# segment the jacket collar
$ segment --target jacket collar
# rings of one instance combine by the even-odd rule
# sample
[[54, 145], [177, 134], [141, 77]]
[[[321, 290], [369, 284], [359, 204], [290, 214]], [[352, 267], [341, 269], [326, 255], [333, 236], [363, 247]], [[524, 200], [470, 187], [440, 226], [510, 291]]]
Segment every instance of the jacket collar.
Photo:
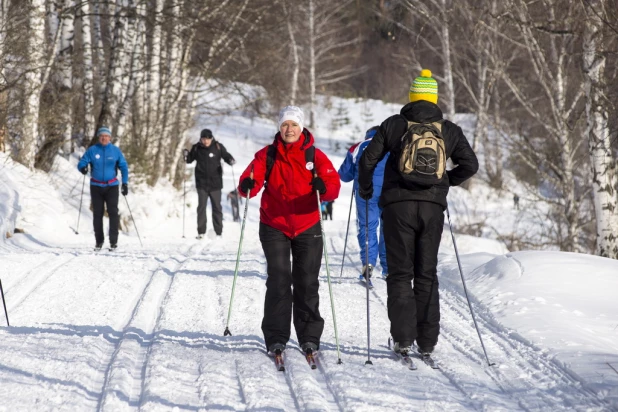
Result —
[[277, 145], [288, 150], [305, 150], [314, 144], [314, 139], [312, 135], [308, 129], [304, 128], [302, 133], [298, 141], [291, 143], [287, 144], [283, 142], [280, 131], [279, 133], [278, 131], [275, 137], [275, 141]]
[[401, 110], [400, 114], [405, 117], [408, 121], [421, 122], [435, 122], [443, 119], [443, 114], [440, 108], [436, 104], [422, 100], [417, 101], [406, 104]]
[[209, 146], [208, 147], [203, 144], [202, 145], [201, 139], [197, 142], [198, 146], [206, 149], [210, 149], [214, 147], [216, 147], [216, 143], [218, 142], [213, 137], [211, 145]]

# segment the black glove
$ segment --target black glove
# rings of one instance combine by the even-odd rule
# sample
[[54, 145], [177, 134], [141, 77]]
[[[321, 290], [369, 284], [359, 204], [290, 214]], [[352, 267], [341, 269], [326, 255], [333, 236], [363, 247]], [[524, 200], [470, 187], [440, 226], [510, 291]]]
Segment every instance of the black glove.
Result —
[[128, 194], [128, 184], [124, 183], [123, 183], [121, 187], [121, 193], [124, 197], [125, 196]]
[[87, 166], [83, 167], [83, 168], [79, 170], [83, 175], [86, 175], [88, 172], [88, 166]]
[[241, 191], [245, 193], [245, 194], [249, 193], [251, 189], [255, 188], [255, 180], [249, 177], [245, 177], [241, 183], [240, 187]]
[[187, 161], [189, 153], [189, 150], [185, 149], [183, 151], [183, 155], [185, 162]]
[[368, 188], [370, 189], [364, 190], [361, 188], [359, 188], [359, 197], [360, 197], [366, 201], [371, 199], [373, 195], [373, 189], [372, 187]]
[[324, 182], [320, 177], [316, 177], [311, 181], [312, 188], [315, 192], [316, 190], [322, 195], [326, 193], [326, 187]]

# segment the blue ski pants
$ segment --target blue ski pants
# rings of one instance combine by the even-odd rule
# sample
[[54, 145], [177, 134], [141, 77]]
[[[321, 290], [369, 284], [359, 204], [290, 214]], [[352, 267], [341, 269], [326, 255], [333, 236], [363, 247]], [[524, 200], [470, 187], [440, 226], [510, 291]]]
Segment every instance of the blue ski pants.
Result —
[[356, 195], [357, 221], [357, 237], [360, 248], [360, 256], [362, 264], [366, 265], [365, 242], [365, 224], [368, 223], [368, 234], [369, 264], [375, 267], [379, 256], [383, 274], [387, 274], [388, 270], [386, 258], [386, 249], [384, 240], [383, 225], [381, 217], [382, 209], [378, 204], [378, 199], [370, 199], [369, 204], [368, 217], [366, 211], [366, 201]]

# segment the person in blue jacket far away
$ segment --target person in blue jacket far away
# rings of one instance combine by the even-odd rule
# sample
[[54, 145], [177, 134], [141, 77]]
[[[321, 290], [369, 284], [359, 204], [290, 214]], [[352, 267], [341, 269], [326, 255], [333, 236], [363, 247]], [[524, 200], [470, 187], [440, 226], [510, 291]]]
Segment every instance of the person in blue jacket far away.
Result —
[[[373, 178], [373, 195], [369, 202], [369, 209], [368, 218], [366, 218], [366, 202], [358, 194], [358, 161], [378, 129], [378, 125], [367, 130], [364, 141], [354, 144], [349, 150], [338, 172], [341, 180], [345, 182], [355, 181], [353, 188], [356, 199], [357, 223], [357, 237], [360, 248], [360, 256], [363, 266], [361, 278], [366, 277], [370, 278], [379, 254], [383, 279], [387, 276], [388, 270], [381, 215], [383, 209], [378, 205], [383, 181], [384, 169], [388, 155], [377, 165]], [[368, 223], [369, 251], [369, 268], [366, 267], [365, 242], [365, 223]]]
[[93, 223], [96, 241], [95, 250], [101, 250], [105, 239], [103, 229], [104, 203], [109, 217], [109, 233], [110, 249], [117, 249], [119, 221], [118, 207], [120, 182], [117, 177], [117, 170], [120, 169], [122, 176], [121, 194], [125, 197], [128, 193], [128, 166], [124, 156], [120, 149], [111, 142], [111, 130], [106, 127], [102, 127], [97, 130], [98, 143], [88, 148], [77, 165], [78, 170], [85, 176], [88, 172], [88, 166], [91, 166], [90, 190], [93, 212]]

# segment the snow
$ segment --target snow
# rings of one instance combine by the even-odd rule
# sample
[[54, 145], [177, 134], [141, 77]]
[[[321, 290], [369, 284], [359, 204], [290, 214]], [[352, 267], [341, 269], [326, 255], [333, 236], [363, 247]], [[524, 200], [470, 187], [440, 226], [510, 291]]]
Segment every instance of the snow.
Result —
[[[415, 372], [398, 363], [388, 348], [389, 327], [385, 281], [377, 278], [370, 293], [372, 366], [367, 365], [366, 291], [356, 278], [361, 267], [355, 224], [351, 224], [345, 259], [343, 253], [352, 185], [345, 184], [334, 206], [334, 221], [324, 221], [339, 343], [337, 347], [325, 264], [321, 272], [321, 312], [326, 322], [317, 370], [311, 370], [299, 350], [294, 332], [286, 356], [286, 373], [276, 372], [273, 360], [266, 356], [260, 327], [265, 289], [265, 261], [258, 238], [259, 198], [250, 200], [229, 327], [233, 335], [224, 337], [241, 227], [232, 221], [231, 208], [224, 200], [224, 237], [195, 240], [197, 198], [189, 166], [186, 197], [165, 182], [151, 189], [132, 178], [127, 203], [120, 201], [123, 227], [117, 252], [95, 252], [87, 183], [77, 226], [83, 176], [74, 168], [78, 158], [58, 158], [50, 175], [29, 171], [0, 153], [0, 271], [11, 327], [0, 326], [0, 411], [167, 410], [440, 411], [449, 410], [602, 411], [618, 409], [618, 298], [618, 262], [594, 256], [553, 251], [509, 251], [485, 232], [482, 238], [458, 233], [458, 229], [480, 216], [503, 228], [533, 224], [519, 220], [509, 195], [494, 192], [478, 180], [469, 192], [456, 188], [449, 195], [451, 218], [472, 307], [492, 366], [488, 365], [466, 301], [448, 223], [445, 227], [439, 257], [442, 319], [440, 340], [434, 354], [442, 369], [433, 370], [421, 363]], [[192, 135], [207, 126], [237, 159], [237, 167], [224, 166], [224, 198], [253, 154], [271, 140], [276, 125], [273, 121], [236, 115], [198, 121]], [[338, 168], [351, 141], [350, 130], [368, 127], [358, 114], [363, 103], [333, 98], [318, 111], [317, 141]], [[353, 124], [330, 135], [329, 126], [336, 107], [346, 106]], [[397, 106], [371, 101], [370, 106], [376, 121], [397, 111]], [[4, 237], [18, 227], [26, 233]], [[130, 220], [129, 205], [141, 237]], [[468, 129], [473, 121], [462, 115]]]

